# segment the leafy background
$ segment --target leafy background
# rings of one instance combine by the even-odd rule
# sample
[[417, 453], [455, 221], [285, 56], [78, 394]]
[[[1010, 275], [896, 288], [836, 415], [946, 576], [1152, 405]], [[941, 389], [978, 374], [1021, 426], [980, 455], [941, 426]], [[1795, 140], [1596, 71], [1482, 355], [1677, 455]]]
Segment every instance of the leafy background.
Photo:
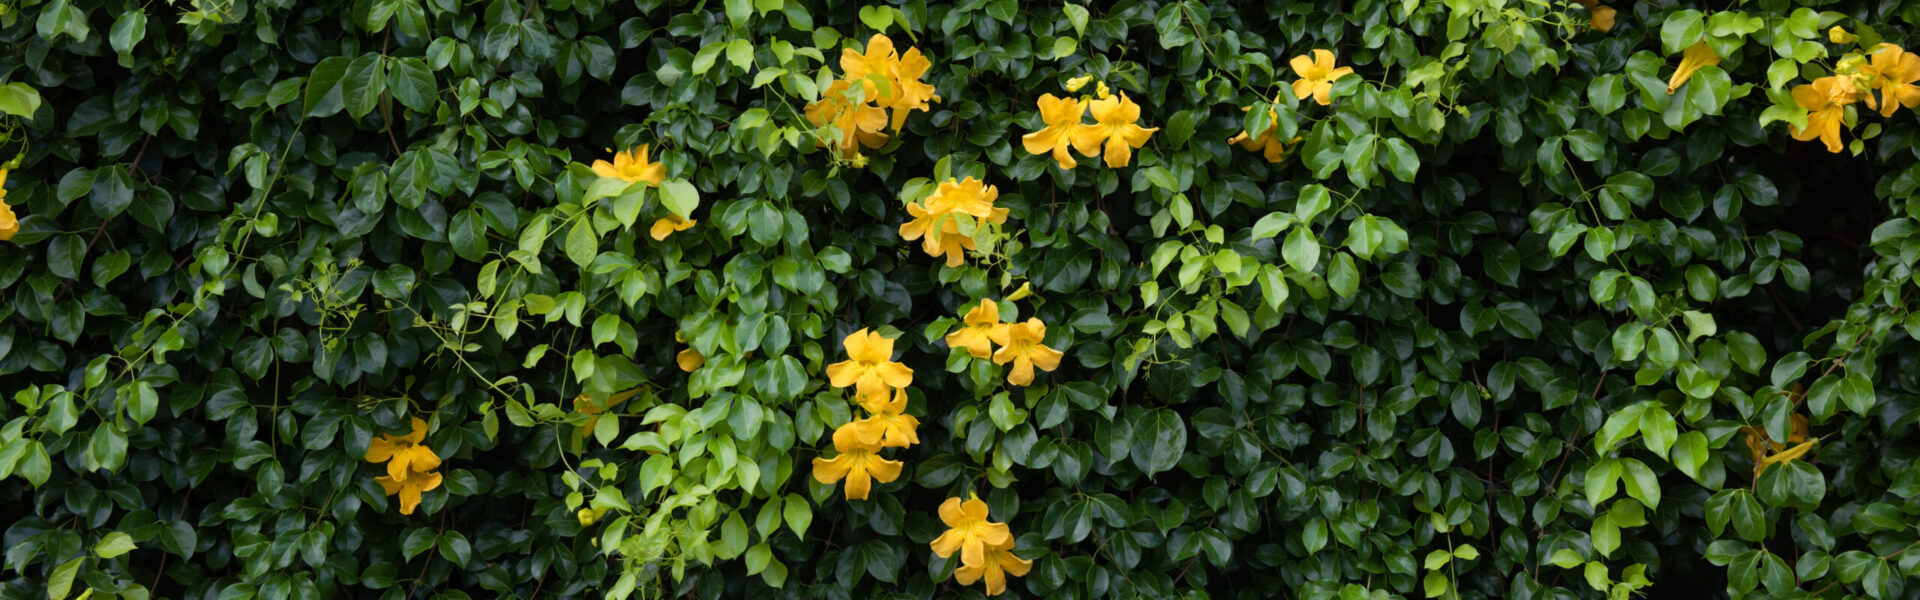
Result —
[[[970, 2], [358, 0], [25, 1], [0, 6], [0, 77], [38, 91], [36, 104], [10, 86], [7, 146], [20, 154], [7, 191], [23, 230], [0, 250], [0, 522], [6, 523], [0, 597], [183, 597], [912, 596], [971, 594], [929, 550], [940, 501], [977, 490], [1036, 565], [1012, 595], [1083, 597], [1916, 597], [1920, 571], [1917, 316], [1910, 312], [1920, 240], [1915, 113], [1860, 114], [1844, 154], [1790, 139], [1773, 106], [1854, 47], [1828, 41], [1829, 26], [1912, 46], [1920, 5], [1898, 2], [1621, 3], [1611, 31], [1587, 30], [1587, 6], [1544, 2]], [[849, 405], [820, 375], [846, 334], [864, 326], [898, 335], [924, 444], [900, 453], [908, 472], [856, 503], [806, 475]], [[858, 168], [836, 162], [800, 111], [837, 73], [837, 55], [878, 31], [930, 55], [940, 101]], [[1157, 133], [1125, 169], [1086, 160], [1072, 172], [1023, 151], [1016, 136], [1040, 127], [1034, 99], [1085, 73], [1129, 94]], [[968, 174], [997, 186], [1012, 218], [985, 255], [948, 270], [894, 232], [928, 181]], [[1065, 363], [1029, 388], [1007, 388], [997, 366], [952, 356], [938, 336], [971, 300], [1006, 297], [1025, 283], [1035, 294], [1006, 310], [1042, 318]], [[404, 517], [361, 458], [372, 435], [405, 432], [408, 416], [428, 418], [446, 482]], [[649, 143], [671, 178], [659, 190], [597, 190], [584, 162]], [[1291, 99], [1289, 57], [1328, 48], [1357, 73], [1338, 81], [1330, 108]], [[1741, 426], [1786, 440], [1793, 414], [1809, 415], [1815, 450], [1754, 478]], [[1664, 86], [1683, 48], [1704, 37], [1725, 57], [1670, 97]], [[1226, 140], [1267, 126], [1303, 140], [1277, 165]], [[572, 397], [644, 389], [582, 436]], [[699, 225], [656, 243], [643, 232], [668, 206], [691, 207]], [[672, 360], [688, 346], [709, 358], [689, 375]]]

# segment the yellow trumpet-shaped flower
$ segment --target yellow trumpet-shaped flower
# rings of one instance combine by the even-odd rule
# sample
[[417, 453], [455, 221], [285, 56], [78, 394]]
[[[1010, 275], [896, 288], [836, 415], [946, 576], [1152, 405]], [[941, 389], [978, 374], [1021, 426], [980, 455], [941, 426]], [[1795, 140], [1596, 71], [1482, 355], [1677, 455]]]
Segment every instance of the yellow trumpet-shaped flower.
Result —
[[993, 207], [998, 189], [973, 178], [958, 181], [950, 179], [942, 184], [922, 203], [909, 204], [907, 208], [912, 219], [900, 226], [899, 232], [903, 239], [909, 241], [924, 239], [922, 244], [924, 252], [933, 257], [945, 256], [947, 266], [956, 267], [963, 263], [965, 250], [972, 250], [976, 246], [971, 236], [963, 232], [959, 219], [972, 219], [975, 226], [984, 223], [1005, 224], [1009, 209]]
[[1082, 126], [1082, 119], [1086, 105], [1084, 101], [1072, 98], [1058, 98], [1050, 94], [1043, 94], [1038, 100], [1038, 107], [1045, 126], [1042, 130], [1026, 134], [1022, 138], [1023, 147], [1031, 154], [1038, 155], [1050, 152], [1062, 169], [1074, 169], [1078, 164], [1069, 151], [1075, 130]]
[[884, 402], [892, 389], [911, 385], [913, 378], [913, 370], [891, 359], [894, 341], [863, 328], [845, 337], [843, 344], [849, 359], [827, 366], [826, 372], [833, 387], [840, 388], [853, 386], [862, 402]]
[[1839, 25], [1834, 25], [1828, 32], [1829, 39], [1832, 43], [1839, 44], [1851, 44], [1858, 40], [1857, 36], [1847, 31]]
[[1810, 432], [1810, 423], [1804, 415], [1794, 414], [1790, 419], [1791, 427], [1787, 443], [1799, 444], [1789, 449], [1782, 443], [1771, 440], [1763, 429], [1749, 426], [1740, 428], [1741, 432], [1745, 434], [1745, 442], [1754, 463], [1754, 476], [1757, 480], [1768, 466], [1794, 460], [1805, 454], [1811, 447], [1814, 442], [1808, 439]]
[[1102, 156], [1104, 144], [1105, 164], [1112, 168], [1126, 167], [1131, 161], [1132, 149], [1142, 147], [1159, 128], [1143, 128], [1137, 125], [1142, 108], [1122, 93], [1116, 96], [1098, 99], [1088, 102], [1089, 110], [1096, 123], [1075, 125], [1072, 140], [1076, 149], [1084, 155], [1091, 157]]
[[3, 187], [8, 173], [8, 169], [0, 168], [0, 241], [9, 241], [19, 232], [19, 222], [11, 206], [5, 202], [6, 191]]
[[1790, 126], [1792, 136], [1799, 141], [1810, 141], [1816, 138], [1820, 139], [1831, 153], [1839, 153], [1843, 147], [1840, 137], [1840, 129], [1843, 124], [1846, 104], [1852, 103], [1858, 97], [1851, 77], [1829, 76], [1820, 78], [1811, 83], [1798, 86], [1792, 91], [1792, 97], [1800, 107], [1809, 111], [1804, 129]]
[[703, 366], [706, 359], [702, 354], [692, 348], [688, 348], [677, 353], [676, 358], [676, 363], [679, 368], [685, 372], [691, 373]]
[[950, 529], [930, 543], [931, 550], [943, 558], [951, 557], [954, 552], [960, 551], [962, 564], [969, 567], [981, 567], [987, 563], [987, 551], [991, 548], [1011, 547], [1013, 540], [1007, 524], [988, 522], [988, 506], [974, 494], [970, 494], [970, 498], [964, 502], [957, 498], [948, 498], [939, 508], [939, 516]]
[[1685, 50], [1680, 64], [1669, 80], [1666, 92], [1670, 95], [1673, 94], [1695, 74], [1702, 67], [1719, 64], [1722, 58], [1703, 41], [1699, 41]]
[[1011, 552], [1011, 547], [988, 549], [983, 565], [976, 566], [961, 566], [954, 571], [955, 581], [962, 585], [970, 585], [974, 582], [984, 580], [985, 591], [988, 596], [996, 596], [1005, 592], [1007, 576], [1024, 576], [1031, 570], [1032, 560], [1019, 558]]
[[371, 440], [365, 458], [369, 462], [387, 462], [388, 478], [397, 483], [406, 481], [411, 474], [429, 471], [441, 465], [441, 459], [429, 448], [421, 444], [427, 432], [427, 422], [415, 416], [411, 421], [411, 432], [403, 436], [381, 435]]
[[938, 102], [942, 100], [933, 85], [919, 81], [931, 66], [931, 62], [916, 48], [909, 48], [891, 67], [893, 93], [881, 103], [892, 111], [890, 122], [891, 129], [896, 132], [900, 131], [908, 114], [914, 110], [927, 111], [931, 108], [929, 102]]
[[403, 477], [380, 476], [375, 479], [388, 496], [399, 495], [401, 512], [404, 516], [412, 514], [422, 499], [424, 493], [437, 488], [442, 483], [442, 475], [436, 472], [415, 469]]
[[1905, 51], [1898, 45], [1883, 43], [1874, 49], [1869, 65], [1862, 69], [1871, 76], [1871, 85], [1879, 90], [1878, 108], [1882, 116], [1891, 117], [1898, 107], [1903, 106], [1912, 109], [1920, 105], [1920, 87], [1914, 84], [1920, 80], [1920, 56]]
[[884, 483], [895, 481], [900, 473], [904, 463], [877, 456], [878, 446], [861, 443], [853, 430], [844, 427], [834, 432], [833, 439], [837, 454], [833, 459], [813, 458], [813, 478], [823, 484], [834, 484], [845, 478], [844, 497], [849, 500], [864, 500], [868, 498], [874, 479]]
[[1003, 337], [1006, 324], [1001, 323], [997, 305], [992, 299], [982, 299], [977, 307], [968, 312], [963, 318], [963, 326], [947, 335], [944, 339], [950, 348], [965, 348], [974, 358], [990, 358], [993, 351], [991, 340], [997, 335]]
[[[863, 103], [857, 104], [848, 98], [852, 91], [852, 85], [845, 79], [836, 81], [825, 90], [819, 100], [806, 105], [803, 112], [810, 123], [816, 127], [835, 126], [843, 136], [837, 147], [843, 156], [850, 159], [860, 156], [859, 147], [877, 148], [885, 144], [889, 136], [881, 131], [888, 123], [886, 110]], [[828, 143], [823, 137], [819, 143], [823, 146]]]
[[1312, 50], [1312, 57], [1301, 55], [1291, 59], [1289, 65], [1299, 78], [1292, 85], [1296, 98], [1303, 100], [1311, 97], [1317, 103], [1323, 106], [1330, 105], [1332, 82], [1353, 72], [1352, 67], [1335, 67], [1336, 57], [1333, 52], [1322, 49]]
[[1057, 368], [1064, 353], [1044, 345], [1045, 324], [1036, 318], [1029, 318], [1026, 322], [1009, 325], [992, 339], [1003, 347], [992, 356], [996, 364], [1014, 363], [1008, 375], [1008, 382], [1013, 385], [1030, 385], [1034, 377], [1034, 367], [1050, 372]]
[[698, 221], [684, 218], [679, 215], [669, 212], [667, 216], [656, 220], [650, 228], [650, 237], [657, 241], [664, 240], [673, 233], [691, 229]]
[[591, 416], [577, 431], [577, 435], [584, 438], [594, 430], [602, 414], [630, 399], [641, 392], [640, 387], [617, 393], [609, 397], [604, 406], [595, 402], [586, 394], [580, 394], [574, 399], [575, 412]]
[[[867, 42], [864, 53], [849, 48], [843, 49], [840, 63], [844, 76], [848, 80], [858, 82], [862, 85], [869, 100], [878, 100], [897, 94], [897, 89], [880, 90], [878, 83], [873, 79], [891, 80], [892, 69], [900, 60], [893, 42], [885, 35], [876, 33]], [[892, 87], [890, 80], [887, 86]]]
[[594, 173], [600, 177], [619, 179], [631, 183], [644, 181], [650, 186], [658, 186], [665, 179], [665, 170], [663, 164], [649, 161], [649, 146], [644, 144], [623, 153], [614, 153], [612, 163], [602, 160], [596, 160], [591, 166]]
[[[1288, 141], [1283, 142], [1277, 138], [1277, 128], [1271, 127], [1256, 137], [1251, 137], [1244, 131], [1228, 140], [1229, 143], [1236, 144], [1247, 150], [1261, 152], [1265, 160], [1270, 163], [1278, 163], [1284, 161], [1284, 154], [1288, 146], [1299, 143], [1303, 138], [1297, 136]], [[1267, 112], [1271, 123], [1278, 120], [1278, 113], [1270, 108]], [[1249, 111], [1251, 107], [1243, 107], [1242, 112]]]
[[1093, 76], [1090, 74], [1085, 74], [1077, 77], [1071, 78], [1064, 83], [1064, 89], [1069, 92], [1077, 92], [1093, 81]]
[[905, 389], [897, 389], [894, 393], [894, 400], [874, 405], [862, 404], [872, 412], [872, 416], [843, 424], [840, 429], [848, 429], [862, 445], [870, 446], [906, 448], [918, 443], [917, 430], [919, 423], [916, 417], [906, 414], [908, 399]]
[[1591, 9], [1590, 27], [1594, 30], [1604, 33], [1609, 32], [1616, 25], [1617, 10], [1609, 6], [1599, 6]]

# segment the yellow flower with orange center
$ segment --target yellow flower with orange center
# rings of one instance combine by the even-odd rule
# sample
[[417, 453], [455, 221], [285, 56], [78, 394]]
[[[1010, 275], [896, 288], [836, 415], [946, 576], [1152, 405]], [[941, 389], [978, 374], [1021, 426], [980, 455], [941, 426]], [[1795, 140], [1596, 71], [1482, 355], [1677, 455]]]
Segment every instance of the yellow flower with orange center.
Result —
[[[998, 195], [997, 189], [969, 176], [966, 180], [949, 180], [940, 184], [934, 193], [920, 203], [909, 204], [907, 208], [912, 219], [900, 226], [899, 233], [906, 241], [923, 240], [922, 247], [929, 256], [938, 257], [945, 256], [947, 267], [957, 267], [963, 263], [965, 250], [976, 248], [970, 231], [985, 223], [1005, 224], [1009, 209], [993, 207]], [[961, 225], [961, 219], [966, 219], [970, 227], [964, 230]]]
[[441, 464], [441, 459], [429, 448], [422, 444], [428, 428], [426, 421], [414, 416], [411, 420], [411, 431], [404, 436], [380, 435], [370, 441], [365, 457], [368, 462], [387, 462], [388, 478], [397, 483], [406, 481], [410, 475], [433, 470]]
[[997, 305], [992, 299], [982, 299], [978, 305], [963, 317], [963, 326], [945, 336], [945, 340], [950, 348], [964, 348], [974, 358], [990, 358], [993, 351], [991, 340], [997, 335], [1003, 337], [1007, 325], [1001, 322]]
[[1078, 166], [1069, 149], [1073, 142], [1073, 132], [1082, 125], [1082, 117], [1086, 108], [1086, 102], [1080, 99], [1055, 97], [1051, 94], [1043, 94], [1037, 101], [1042, 120], [1045, 124], [1044, 129], [1023, 135], [1022, 142], [1024, 149], [1031, 154], [1038, 155], [1050, 152], [1062, 169], [1072, 169]]
[[665, 170], [663, 164], [649, 161], [649, 146], [644, 144], [622, 153], [614, 153], [612, 162], [597, 159], [591, 166], [593, 172], [600, 177], [619, 179], [630, 183], [645, 182], [650, 186], [658, 186], [665, 178]]
[[1829, 76], [1820, 78], [1811, 83], [1798, 86], [1792, 91], [1792, 97], [1800, 107], [1809, 111], [1804, 128], [1790, 126], [1792, 137], [1801, 141], [1821, 140], [1830, 152], [1839, 153], [1843, 147], [1840, 137], [1840, 129], [1844, 123], [1845, 106], [1856, 100], [1857, 96], [1851, 77]]
[[1004, 346], [993, 355], [993, 361], [997, 364], [1014, 364], [1008, 375], [1008, 382], [1013, 385], [1030, 385], [1034, 377], [1035, 367], [1050, 372], [1057, 368], [1064, 353], [1044, 345], [1045, 324], [1036, 318], [1029, 318], [1026, 322], [1009, 325], [994, 337], [994, 342]]
[[1089, 157], [1101, 157], [1104, 151], [1105, 164], [1112, 168], [1124, 167], [1131, 163], [1132, 149], [1141, 148], [1159, 128], [1142, 128], [1137, 123], [1141, 114], [1141, 107], [1123, 93], [1114, 96], [1097, 99], [1088, 102], [1089, 111], [1096, 123], [1075, 125], [1072, 136], [1073, 145], [1080, 153]]
[[849, 359], [827, 366], [826, 371], [832, 386], [838, 388], [855, 387], [857, 397], [863, 402], [885, 403], [891, 389], [912, 385], [913, 370], [892, 359], [894, 341], [863, 328], [845, 337], [843, 344]]
[[868, 498], [874, 479], [884, 483], [894, 481], [899, 475], [903, 466], [902, 462], [887, 459], [878, 455], [879, 446], [862, 443], [854, 430], [843, 427], [835, 431], [833, 439], [837, 455], [832, 459], [814, 458], [812, 462], [814, 469], [812, 475], [815, 480], [823, 484], [833, 484], [845, 479], [844, 497], [849, 500], [864, 500]]
[[1330, 105], [1331, 88], [1334, 81], [1353, 72], [1352, 67], [1336, 67], [1336, 55], [1330, 51], [1322, 49], [1314, 49], [1311, 58], [1307, 55], [1296, 56], [1290, 60], [1289, 66], [1299, 78], [1292, 85], [1296, 98], [1303, 100], [1310, 97], [1317, 103], [1323, 106]]
[[862, 404], [873, 413], [869, 417], [844, 424], [840, 429], [849, 429], [862, 445], [870, 446], [906, 448], [918, 443], [917, 428], [919, 424], [917, 418], [906, 414], [908, 399], [905, 388], [894, 389], [894, 397], [892, 401], [872, 405]]

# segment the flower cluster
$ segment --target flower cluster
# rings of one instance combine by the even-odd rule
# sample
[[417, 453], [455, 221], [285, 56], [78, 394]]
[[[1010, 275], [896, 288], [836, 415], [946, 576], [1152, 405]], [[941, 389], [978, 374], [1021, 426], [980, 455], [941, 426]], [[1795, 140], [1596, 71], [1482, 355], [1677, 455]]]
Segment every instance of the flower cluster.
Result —
[[971, 493], [969, 499], [963, 502], [958, 498], [949, 498], [939, 508], [939, 516], [949, 529], [929, 544], [931, 548], [941, 558], [950, 558], [957, 550], [961, 557], [961, 565], [953, 572], [956, 583], [968, 585], [984, 579], [987, 596], [999, 595], [1005, 591], [1007, 575], [1026, 576], [1032, 565], [1032, 561], [1020, 558], [1012, 553], [1015, 543], [1007, 524], [988, 522], [988, 505]]
[[[1008, 384], [1025, 386], [1032, 384], [1035, 367], [1050, 372], [1056, 370], [1064, 353], [1044, 345], [1046, 326], [1039, 318], [1029, 318], [1026, 322], [1007, 324], [1000, 321], [998, 305], [992, 299], [982, 299], [976, 307], [963, 316], [962, 326], [946, 336], [945, 340], [951, 349], [965, 349], [975, 358], [991, 358], [997, 364], [1013, 364], [1012, 370], [1008, 374]], [[992, 346], [996, 344], [1002, 346], [996, 351]]]
[[434, 470], [441, 465], [441, 459], [429, 448], [422, 444], [427, 432], [427, 422], [416, 417], [411, 419], [411, 432], [403, 436], [382, 435], [372, 439], [364, 459], [372, 463], [386, 462], [387, 475], [374, 479], [389, 495], [399, 495], [401, 514], [412, 514], [422, 498], [423, 493], [438, 488], [443, 476]]
[[4, 186], [8, 170], [0, 167], [0, 241], [9, 241], [19, 232], [19, 222], [11, 206], [5, 202], [6, 192]]
[[[1863, 55], [1857, 52], [1849, 53], [1839, 60], [1834, 73], [1795, 87], [1791, 93], [1794, 103], [1806, 112], [1804, 127], [1789, 126], [1794, 139], [1803, 141], [1820, 140], [1831, 153], [1839, 153], [1842, 148], [1840, 130], [1848, 121], [1848, 106], [1861, 101], [1871, 110], [1876, 110], [1884, 117], [1891, 117], [1901, 105], [1913, 110], [1920, 103], [1920, 62], [1920, 55], [1907, 52], [1900, 46], [1882, 42]], [[1836, 27], [1829, 39], [1853, 41], [1857, 38]]]
[[[843, 158], [863, 167], [867, 158], [860, 152], [860, 147], [879, 148], [890, 138], [885, 129], [898, 133], [912, 110], [929, 111], [931, 102], [942, 101], [933, 85], [920, 81], [932, 64], [917, 48], [910, 47], [903, 53], [898, 53], [892, 40], [883, 34], [876, 34], [868, 40], [864, 52], [844, 48], [840, 63], [843, 76], [824, 90], [820, 99], [807, 105], [803, 113], [815, 127], [835, 126], [841, 137], [833, 144]], [[830, 143], [823, 137], [818, 144], [826, 147]]]
[[855, 401], [869, 416], [851, 421], [836, 428], [832, 437], [837, 455], [832, 459], [813, 458], [813, 477], [822, 484], [833, 484], [845, 479], [844, 497], [850, 500], [866, 500], [875, 479], [883, 483], [890, 482], [899, 476], [903, 463], [880, 456], [880, 451], [887, 447], [907, 448], [920, 442], [917, 435], [918, 419], [905, 413], [908, 401], [906, 389], [912, 382], [912, 369], [892, 360], [893, 340], [864, 328], [846, 337], [842, 342], [849, 359], [829, 366], [826, 371], [831, 384], [836, 388], [855, 387]]
[[[665, 179], [666, 173], [664, 165], [649, 160], [649, 145], [642, 144], [622, 153], [613, 153], [613, 161], [595, 160], [591, 166], [594, 173], [602, 178], [619, 179], [630, 183], [645, 182], [648, 187], [658, 187]], [[657, 219], [650, 228], [650, 237], [657, 241], [663, 240], [673, 233], [686, 230], [694, 226], [698, 222], [669, 211], [667, 216]]]
[[1006, 222], [1008, 209], [993, 206], [999, 194], [996, 188], [971, 177], [964, 180], [947, 180], [922, 202], [909, 204], [906, 209], [913, 218], [899, 227], [899, 233], [906, 241], [921, 240], [923, 249], [931, 257], [945, 257], [947, 266], [956, 267], [964, 263], [964, 251], [975, 249], [975, 233], [986, 224], [1000, 225]]
[[[1104, 82], [1099, 82], [1094, 97], [1061, 98], [1045, 93], [1037, 101], [1044, 126], [1041, 130], [1023, 135], [1023, 147], [1032, 155], [1050, 154], [1063, 169], [1073, 169], [1078, 164], [1069, 151], [1069, 147], [1090, 158], [1104, 156], [1107, 167], [1120, 168], [1130, 164], [1133, 149], [1142, 147], [1159, 128], [1142, 128], [1138, 124], [1142, 108], [1123, 93], [1114, 96]], [[1084, 76], [1068, 81], [1068, 91], [1076, 91], [1085, 86], [1090, 77]], [[1086, 124], [1082, 119], [1089, 112], [1096, 123]]]

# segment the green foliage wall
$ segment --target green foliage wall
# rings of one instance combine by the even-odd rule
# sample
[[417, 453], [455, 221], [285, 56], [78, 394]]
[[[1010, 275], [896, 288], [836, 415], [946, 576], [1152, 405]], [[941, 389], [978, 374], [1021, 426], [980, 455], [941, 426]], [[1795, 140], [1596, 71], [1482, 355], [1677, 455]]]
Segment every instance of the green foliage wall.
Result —
[[[1037, 1], [619, 0], [17, 0], [0, 4], [0, 108], [16, 233], [0, 246], [0, 597], [926, 597], [982, 594], [933, 551], [943, 501], [978, 493], [1032, 569], [1006, 584], [1010, 596], [1387, 598], [1920, 597], [1919, 329], [1920, 124], [1901, 98], [1920, 75], [1878, 44], [1920, 45], [1920, 4], [1901, 2], [1574, 3], [1510, 0], [1125, 1], [1075, 4]], [[825, 373], [862, 327], [894, 339], [920, 443], [885, 454], [905, 469], [861, 501], [810, 476], [854, 406]], [[936, 102], [908, 114], [884, 141], [808, 115], [875, 32], [926, 55]], [[1097, 96], [1102, 88], [1137, 103], [1150, 135], [1123, 166], [1083, 155], [1072, 170], [1021, 141], [1044, 127], [1039, 98]], [[978, 228], [959, 268], [925, 254], [898, 230], [941, 181], [968, 176], [996, 187], [1006, 223]], [[942, 339], [980, 299], [996, 299], [1007, 322], [1038, 318], [1062, 363], [1024, 386]], [[413, 511], [385, 491], [368, 449], [413, 431], [441, 463]], [[652, 186], [599, 177], [589, 163], [644, 143], [663, 168]], [[1330, 80], [1327, 105], [1295, 96], [1295, 59], [1318, 49], [1353, 73]], [[663, 236], [648, 226], [673, 213], [696, 223]]]

